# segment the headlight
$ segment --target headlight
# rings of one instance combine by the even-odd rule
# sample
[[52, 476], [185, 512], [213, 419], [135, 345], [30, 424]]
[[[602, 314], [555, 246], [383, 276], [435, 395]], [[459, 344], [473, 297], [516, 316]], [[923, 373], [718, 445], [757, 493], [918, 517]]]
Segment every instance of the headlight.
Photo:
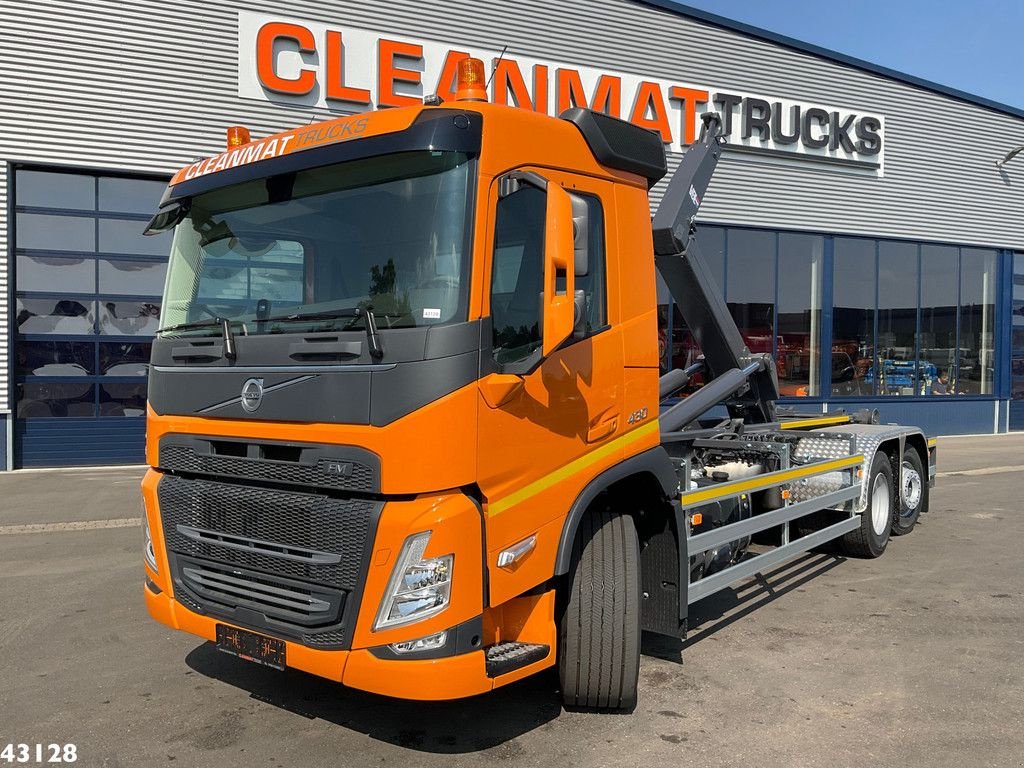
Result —
[[437, 614], [446, 608], [450, 599], [452, 571], [454, 554], [423, 560], [423, 554], [430, 539], [430, 532], [424, 532], [407, 537], [392, 573], [374, 625], [374, 631], [418, 621]]
[[148, 516], [144, 507], [142, 515], [142, 524], [144, 535], [144, 557], [147, 564], [151, 567], [154, 572], [158, 571], [153, 542], [148, 522]]

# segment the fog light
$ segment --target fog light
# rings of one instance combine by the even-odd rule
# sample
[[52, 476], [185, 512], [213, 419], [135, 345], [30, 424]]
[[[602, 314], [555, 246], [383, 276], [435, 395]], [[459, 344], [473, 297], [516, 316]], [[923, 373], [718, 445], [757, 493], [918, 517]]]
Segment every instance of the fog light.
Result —
[[396, 653], [401, 654], [413, 652], [435, 650], [444, 646], [447, 639], [447, 629], [438, 633], [414, 640], [390, 644], [390, 649]]
[[423, 532], [407, 538], [394, 568], [381, 604], [374, 627], [374, 631], [415, 622], [438, 614], [446, 608], [449, 602], [454, 554], [434, 558], [422, 559], [430, 537], [430, 532]]
[[151, 568], [154, 572], [158, 571], [153, 542], [148, 521], [148, 516], [144, 507], [142, 515], [142, 524], [144, 535], [144, 555], [145, 561]]

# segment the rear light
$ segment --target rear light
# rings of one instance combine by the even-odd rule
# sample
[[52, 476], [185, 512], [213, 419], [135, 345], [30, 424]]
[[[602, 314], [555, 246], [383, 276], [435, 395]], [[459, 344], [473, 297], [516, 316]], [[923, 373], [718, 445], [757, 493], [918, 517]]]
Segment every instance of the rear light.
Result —
[[450, 600], [452, 570], [454, 555], [450, 554], [439, 557], [424, 559], [423, 555], [430, 538], [430, 531], [407, 537], [391, 576], [374, 625], [374, 631], [411, 623], [436, 615], [446, 608]]
[[457, 63], [455, 101], [487, 101], [485, 69], [482, 60], [474, 58], [464, 58]]
[[227, 149], [231, 149], [237, 147], [250, 143], [251, 139], [249, 129], [243, 126], [231, 126], [227, 128], [227, 136], [226, 141]]

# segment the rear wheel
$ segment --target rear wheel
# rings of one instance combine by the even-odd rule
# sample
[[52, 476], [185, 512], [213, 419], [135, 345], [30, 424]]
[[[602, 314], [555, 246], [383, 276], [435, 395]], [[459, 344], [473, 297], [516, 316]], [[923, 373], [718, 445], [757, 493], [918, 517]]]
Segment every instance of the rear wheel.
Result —
[[632, 518], [604, 509], [591, 511], [582, 520], [574, 543], [572, 563], [560, 618], [558, 667], [563, 700], [566, 707], [611, 711], [630, 711], [636, 706], [640, 655], [640, 614], [639, 541]]
[[891, 533], [896, 536], [905, 535], [913, 530], [921, 513], [927, 509], [928, 491], [922, 459], [915, 449], [908, 447], [904, 454], [899, 482], [900, 492], [896, 505], [898, 510], [893, 523]]
[[888, 456], [880, 450], [873, 457], [868, 475], [868, 490], [867, 507], [861, 515], [861, 523], [860, 527], [844, 535], [841, 540], [842, 549], [849, 555], [868, 558], [879, 557], [887, 546], [894, 521], [894, 507], [896, 500], [894, 492], [893, 471]]

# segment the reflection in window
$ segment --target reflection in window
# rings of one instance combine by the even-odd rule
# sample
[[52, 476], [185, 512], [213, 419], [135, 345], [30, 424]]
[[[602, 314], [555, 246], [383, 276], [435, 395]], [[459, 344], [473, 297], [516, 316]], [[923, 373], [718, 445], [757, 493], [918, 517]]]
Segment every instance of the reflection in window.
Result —
[[728, 307], [750, 352], [773, 354], [775, 283], [775, 232], [729, 229], [727, 243], [726, 296]]
[[95, 386], [88, 381], [80, 383], [59, 383], [31, 381], [17, 384], [17, 418], [56, 417], [95, 417]]
[[877, 378], [876, 392], [881, 395], [912, 395], [920, 393], [922, 385], [936, 376], [933, 364], [927, 363], [918, 371], [916, 343], [917, 331], [918, 248], [916, 244], [886, 241], [880, 241], [878, 245], [879, 265], [878, 288], [878, 364], [869, 369], [869, 379]]
[[16, 260], [17, 270], [16, 286], [19, 291], [30, 291], [92, 293], [96, 291], [95, 264], [94, 259], [18, 255]]
[[95, 178], [91, 176], [67, 173], [24, 170], [18, 170], [16, 177], [16, 206], [67, 209], [91, 211], [96, 209]]
[[88, 334], [93, 332], [95, 316], [95, 302], [73, 299], [40, 299], [18, 298], [16, 302], [16, 328], [18, 333], [25, 334]]
[[[1011, 339], [1012, 348], [1011, 353], [1011, 400], [1024, 400], [1024, 253], [1019, 252], [1014, 255], [1013, 267]], [[1010, 411], [1011, 429], [1021, 429], [1024, 425], [1017, 424], [1019, 417], [1016, 406]]]
[[873, 376], [868, 376], [874, 364], [874, 328], [876, 275], [875, 242], [871, 240], [844, 238], [834, 238], [832, 357], [832, 394], [843, 396], [861, 396], [873, 394]]
[[921, 245], [921, 325], [919, 339], [921, 367], [924, 379], [922, 389], [925, 395], [937, 395], [952, 394], [955, 390], [955, 359], [958, 287], [958, 249], [954, 247], [930, 245]]
[[137, 294], [158, 296], [162, 293], [167, 266], [166, 262], [119, 261], [100, 259], [99, 264], [99, 292], [109, 294]]
[[104, 417], [137, 417], [145, 415], [146, 401], [146, 383], [105, 383], [100, 386], [99, 416]]
[[149, 364], [151, 343], [129, 342], [105, 342], [99, 344], [99, 375], [106, 376], [146, 376]]
[[119, 213], [131, 213], [151, 215], [155, 212], [161, 197], [167, 185], [163, 182], [140, 179], [109, 177], [101, 177], [98, 182], [100, 210]]
[[69, 216], [29, 213], [16, 213], [17, 248], [27, 249], [65, 251], [94, 252], [96, 243], [95, 232], [95, 219], [90, 217]]
[[957, 393], [968, 394], [992, 394], [995, 363], [994, 355], [996, 266], [996, 253], [990, 250], [966, 249], [961, 250], [959, 331], [958, 376], [955, 386]]
[[27, 375], [61, 377], [74, 377], [90, 375], [94, 369], [94, 344], [87, 342], [59, 341], [22, 341], [16, 345], [16, 373], [21, 376]]
[[124, 301], [99, 301], [99, 325], [100, 333], [108, 335], [124, 335], [128, 336], [145, 335], [154, 335], [158, 327], [160, 307], [159, 303]]
[[781, 277], [778, 287], [778, 319], [776, 360], [780, 391], [783, 396], [820, 396], [820, 319], [822, 304], [822, 274], [824, 237], [814, 235], [779, 233], [778, 273]]
[[99, 252], [139, 255], [146, 255], [166, 257], [169, 252], [172, 235], [168, 232], [153, 236], [144, 236], [145, 222], [137, 220], [119, 219], [99, 219]]

